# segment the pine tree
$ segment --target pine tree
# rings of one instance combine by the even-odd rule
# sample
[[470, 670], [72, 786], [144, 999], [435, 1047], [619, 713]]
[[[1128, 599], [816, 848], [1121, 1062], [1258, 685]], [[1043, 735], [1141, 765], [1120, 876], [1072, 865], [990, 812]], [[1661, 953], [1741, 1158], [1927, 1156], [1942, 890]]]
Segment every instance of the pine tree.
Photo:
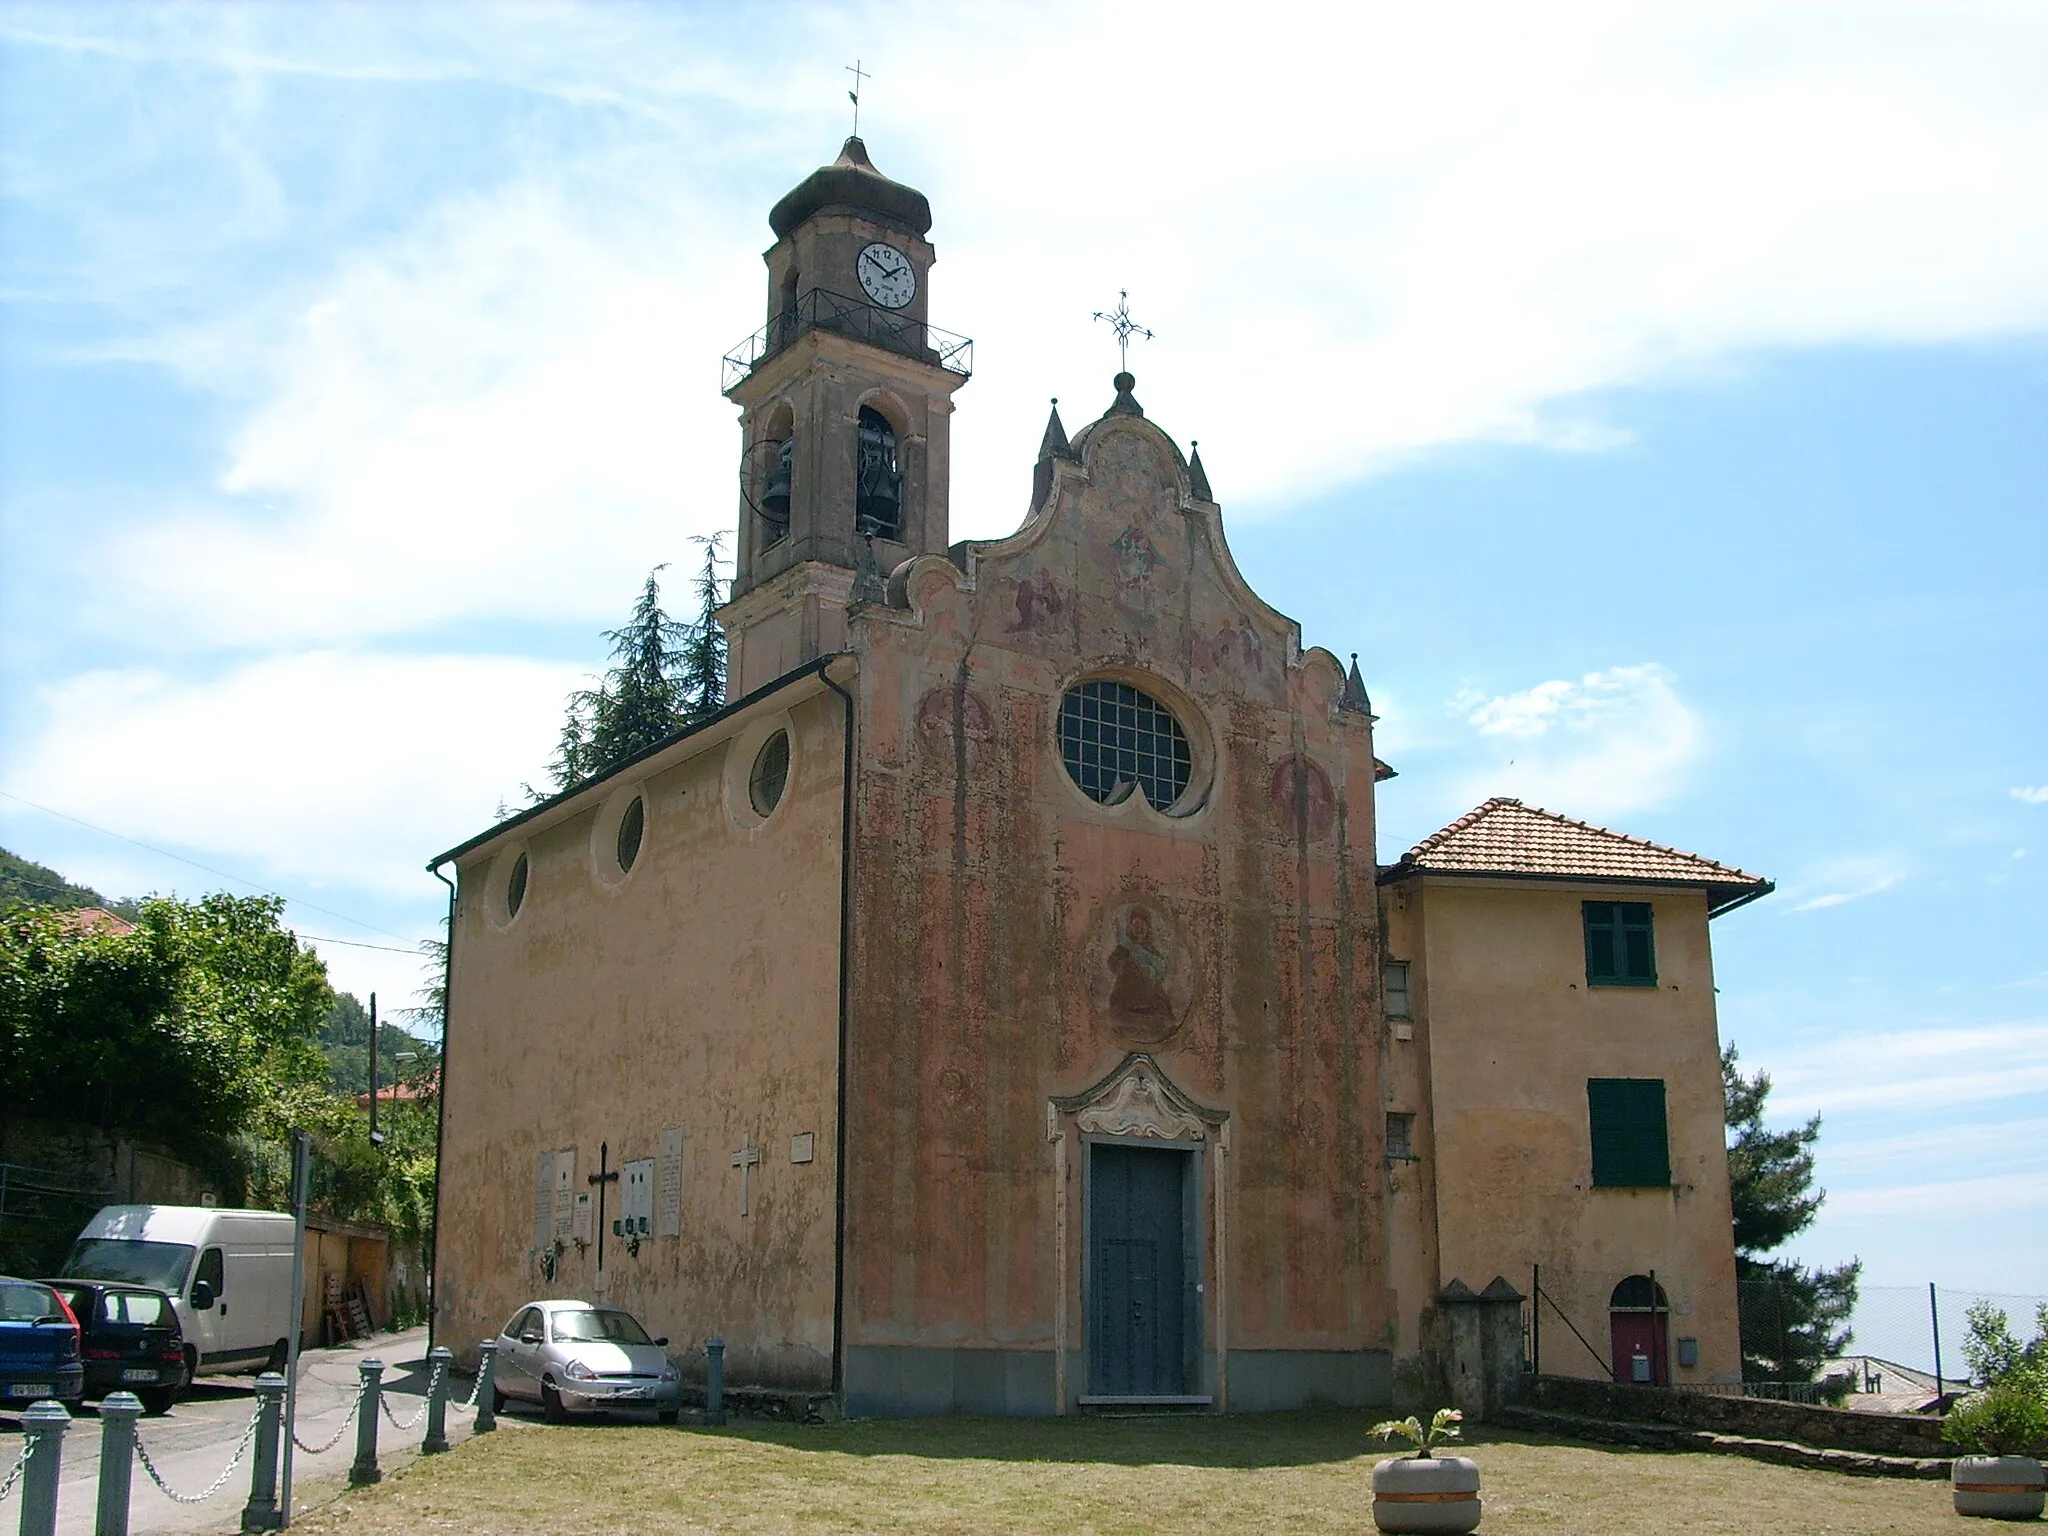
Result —
[[1825, 1191], [1814, 1187], [1814, 1150], [1821, 1124], [1818, 1114], [1794, 1129], [1773, 1131], [1763, 1121], [1771, 1083], [1767, 1072], [1745, 1077], [1739, 1069], [1737, 1049], [1728, 1046], [1722, 1060], [1742, 1344], [1744, 1379], [1811, 1382], [1823, 1362], [1840, 1354], [1852, 1337], [1846, 1324], [1855, 1307], [1860, 1259], [1832, 1268], [1809, 1269], [1792, 1260], [1763, 1258], [1811, 1224], [1825, 1199]]
[[688, 647], [695, 637], [695, 627], [671, 619], [660, 606], [659, 565], [650, 574], [625, 626], [605, 633], [614, 663], [595, 688], [580, 690], [570, 696], [564, 726], [549, 771], [557, 790], [564, 790], [603, 773], [663, 741], [691, 722], [684, 682]]
[[698, 602], [698, 617], [688, 628], [688, 637], [683, 648], [683, 663], [680, 683], [685, 717], [693, 723], [711, 717], [724, 705], [726, 694], [727, 647], [725, 634], [715, 615], [723, 603], [725, 584], [720, 572], [725, 535], [695, 536], [693, 541], [703, 549], [703, 561], [693, 588]]

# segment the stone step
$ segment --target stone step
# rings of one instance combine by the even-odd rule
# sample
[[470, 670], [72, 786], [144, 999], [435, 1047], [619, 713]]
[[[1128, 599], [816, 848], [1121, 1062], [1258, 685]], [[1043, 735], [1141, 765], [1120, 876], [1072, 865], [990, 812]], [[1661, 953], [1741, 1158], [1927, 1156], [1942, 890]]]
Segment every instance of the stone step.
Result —
[[1600, 1443], [1740, 1455], [1768, 1462], [1867, 1476], [1948, 1479], [1952, 1467], [1949, 1459], [1904, 1457], [1809, 1446], [1793, 1442], [1724, 1434], [1670, 1424], [1623, 1422], [1543, 1409], [1509, 1405], [1492, 1416], [1491, 1422], [1507, 1427]]

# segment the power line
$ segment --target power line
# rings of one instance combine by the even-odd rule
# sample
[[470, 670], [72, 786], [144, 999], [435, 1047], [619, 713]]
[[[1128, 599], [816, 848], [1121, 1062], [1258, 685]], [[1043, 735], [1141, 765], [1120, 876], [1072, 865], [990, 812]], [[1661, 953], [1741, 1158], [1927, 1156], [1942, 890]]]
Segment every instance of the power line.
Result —
[[374, 944], [331, 937], [299, 933], [295, 933], [295, 937], [304, 941], [339, 944], [348, 946], [409, 955], [415, 958], [425, 958], [421, 951], [417, 949]]
[[0, 788], [0, 796], [83, 827], [245, 886], [262, 894], [274, 897], [402, 941], [405, 937], [358, 918], [264, 886], [246, 878], [199, 862], [27, 799]]

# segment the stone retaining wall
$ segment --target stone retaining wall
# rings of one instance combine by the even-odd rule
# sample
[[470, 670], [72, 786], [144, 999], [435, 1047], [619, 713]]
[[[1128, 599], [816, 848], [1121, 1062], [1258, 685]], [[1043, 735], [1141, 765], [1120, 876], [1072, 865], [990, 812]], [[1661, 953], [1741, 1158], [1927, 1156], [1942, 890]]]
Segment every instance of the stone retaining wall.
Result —
[[1838, 1449], [1917, 1458], [1944, 1457], [1950, 1453], [1940, 1437], [1940, 1420], [1932, 1416], [1877, 1414], [1760, 1399], [1678, 1391], [1573, 1378], [1543, 1376], [1525, 1378], [1519, 1401], [1528, 1406], [1623, 1422], [1656, 1422]]

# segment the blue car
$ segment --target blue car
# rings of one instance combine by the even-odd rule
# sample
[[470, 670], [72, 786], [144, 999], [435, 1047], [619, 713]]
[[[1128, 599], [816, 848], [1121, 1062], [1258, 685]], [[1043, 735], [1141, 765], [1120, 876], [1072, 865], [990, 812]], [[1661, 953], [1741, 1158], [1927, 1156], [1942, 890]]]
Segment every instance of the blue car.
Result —
[[0, 1276], [0, 1405], [17, 1412], [37, 1400], [56, 1399], [75, 1405], [82, 1396], [84, 1382], [78, 1323], [61, 1298], [47, 1285], [36, 1281]]

